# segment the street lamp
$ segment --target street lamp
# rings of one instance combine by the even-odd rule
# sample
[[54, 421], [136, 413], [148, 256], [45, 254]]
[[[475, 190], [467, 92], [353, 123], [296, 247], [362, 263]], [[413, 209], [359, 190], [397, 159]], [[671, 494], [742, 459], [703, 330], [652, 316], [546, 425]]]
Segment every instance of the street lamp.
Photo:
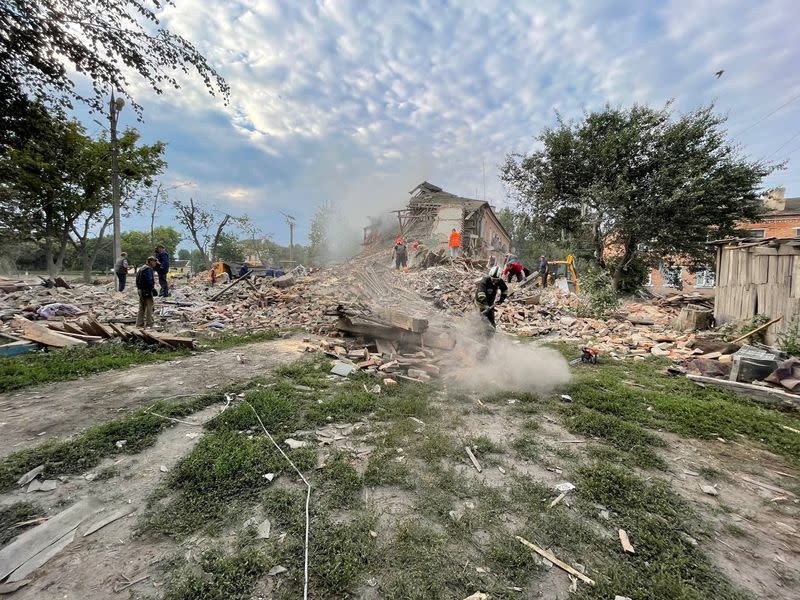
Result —
[[117, 134], [117, 126], [119, 114], [123, 108], [125, 103], [123, 98], [115, 98], [112, 90], [109, 107], [112, 174], [112, 196], [113, 218], [113, 244], [114, 260], [118, 259], [121, 253], [121, 230], [120, 197], [119, 166], [118, 157]]

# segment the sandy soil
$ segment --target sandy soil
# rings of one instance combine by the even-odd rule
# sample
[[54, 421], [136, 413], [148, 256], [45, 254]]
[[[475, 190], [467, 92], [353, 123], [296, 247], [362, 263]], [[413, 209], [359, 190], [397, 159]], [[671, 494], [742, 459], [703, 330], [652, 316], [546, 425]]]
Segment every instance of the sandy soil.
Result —
[[74, 381], [58, 382], [0, 395], [0, 457], [21, 449], [39, 444], [47, 439], [70, 436], [86, 427], [112, 420], [121, 414], [161, 399], [203, 394], [217, 387], [254, 378], [280, 364], [294, 360], [300, 356], [304, 345], [299, 336], [238, 347], [216, 352], [204, 352], [173, 361], [139, 366], [105, 372]]

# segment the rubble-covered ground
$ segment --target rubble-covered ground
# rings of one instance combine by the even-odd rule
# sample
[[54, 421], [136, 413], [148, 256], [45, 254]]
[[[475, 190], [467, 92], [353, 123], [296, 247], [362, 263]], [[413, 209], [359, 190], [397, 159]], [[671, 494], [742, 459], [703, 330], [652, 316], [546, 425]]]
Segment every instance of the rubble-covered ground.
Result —
[[[0, 592], [27, 581], [11, 598], [285, 599], [303, 597], [307, 490], [288, 458], [311, 484], [308, 553], [310, 598], [414, 599], [449, 598], [789, 599], [800, 592], [800, 418], [667, 373], [670, 360], [713, 355], [697, 345], [694, 335], [670, 330], [681, 303], [629, 302], [611, 319], [587, 318], [580, 297], [513, 284], [510, 300], [498, 313], [499, 333], [491, 338], [479, 331], [471, 297], [480, 271], [463, 260], [401, 273], [388, 268], [389, 254], [369, 251], [355, 260], [290, 281], [240, 282], [217, 300], [211, 299], [225, 287], [203, 281], [175, 282], [171, 299], [158, 301], [158, 331], [199, 341], [197, 349], [159, 350], [112, 339], [92, 340], [92, 345], [0, 359], [0, 380], [10, 384], [0, 397], [0, 476]], [[116, 294], [108, 284], [47, 289], [22, 285], [0, 296], [0, 315], [31, 316], [44, 304], [71, 303], [85, 314], [53, 319], [53, 325], [124, 322], [135, 315], [135, 293]], [[355, 339], [343, 335], [342, 322], [391, 335], [397, 339]], [[585, 344], [600, 348], [600, 363], [566, 365]], [[9, 318], [0, 333], [20, 334]], [[432, 332], [438, 347], [417, 344]]]

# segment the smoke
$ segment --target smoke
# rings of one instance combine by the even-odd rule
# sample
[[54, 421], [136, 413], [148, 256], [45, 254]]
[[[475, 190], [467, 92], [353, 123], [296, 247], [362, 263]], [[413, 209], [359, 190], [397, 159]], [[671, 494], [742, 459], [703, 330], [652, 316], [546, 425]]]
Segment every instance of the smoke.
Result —
[[571, 380], [567, 362], [560, 353], [553, 349], [522, 342], [506, 336], [499, 331], [488, 334], [487, 325], [476, 312], [458, 320], [448, 333], [456, 338], [456, 346], [449, 361], [444, 365], [443, 377], [451, 387], [474, 393], [484, 393], [499, 390], [540, 393], [547, 393]]

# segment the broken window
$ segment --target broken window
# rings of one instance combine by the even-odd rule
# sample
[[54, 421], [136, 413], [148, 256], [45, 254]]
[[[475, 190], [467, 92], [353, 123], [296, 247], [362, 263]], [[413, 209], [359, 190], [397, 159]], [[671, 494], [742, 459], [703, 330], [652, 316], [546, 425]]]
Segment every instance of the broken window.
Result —
[[758, 239], [763, 239], [765, 236], [765, 229], [749, 229], [745, 231], [745, 236], [748, 237]]
[[713, 271], [709, 269], [705, 269], [696, 273], [696, 280], [695, 287], [700, 288], [713, 288], [715, 284], [715, 275]]

